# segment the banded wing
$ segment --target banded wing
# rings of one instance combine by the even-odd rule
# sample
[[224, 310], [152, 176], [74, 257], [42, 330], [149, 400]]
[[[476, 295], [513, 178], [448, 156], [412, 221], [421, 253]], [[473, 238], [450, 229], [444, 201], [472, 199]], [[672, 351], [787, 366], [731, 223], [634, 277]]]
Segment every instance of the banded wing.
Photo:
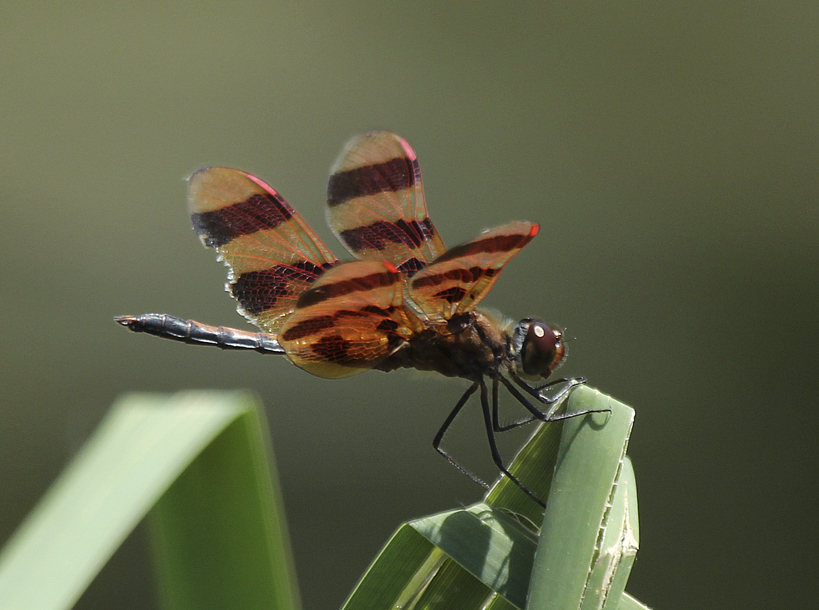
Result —
[[359, 259], [375, 259], [392, 263], [406, 276], [411, 276], [445, 252], [445, 248], [427, 213], [420, 167], [414, 151], [406, 140], [390, 132], [375, 131], [358, 135], [349, 141], [332, 168], [327, 190], [328, 222], [332, 230], [349, 252]]
[[230, 268], [226, 287], [239, 304], [238, 311], [265, 332], [277, 335], [285, 318], [295, 309], [298, 298], [323, 272], [338, 261], [298, 214], [273, 188], [251, 174], [228, 168], [215, 167], [198, 170], [189, 179], [188, 206], [194, 228], [204, 244], [217, 250], [219, 256]]
[[539, 229], [538, 224], [518, 220], [487, 231], [470, 241], [449, 250], [424, 269], [415, 274], [408, 282], [409, 295], [413, 302], [431, 319], [447, 319], [474, 309], [492, 288], [505, 264], [533, 239]]
[[403, 306], [403, 277], [393, 265], [373, 260], [342, 263], [328, 270], [299, 298], [296, 310], [285, 322], [278, 337], [279, 342], [292, 362], [309, 373], [326, 378], [338, 378], [350, 376], [369, 369], [398, 349], [420, 324]]

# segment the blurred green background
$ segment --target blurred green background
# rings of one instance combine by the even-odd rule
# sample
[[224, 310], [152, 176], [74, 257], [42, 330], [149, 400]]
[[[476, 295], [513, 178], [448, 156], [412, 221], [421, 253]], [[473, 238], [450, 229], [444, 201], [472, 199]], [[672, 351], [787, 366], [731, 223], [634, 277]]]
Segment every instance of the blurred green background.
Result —
[[[628, 590], [656, 609], [796, 607], [814, 601], [816, 558], [817, 367], [819, 280], [819, 5], [815, 2], [363, 2], [238, 2], [4, 3], [0, 11], [0, 198], [3, 211], [0, 304], [4, 328], [0, 358], [0, 542], [8, 537], [123, 391], [252, 387], [267, 404], [305, 608], [336, 608], [392, 531], [404, 520], [477, 500], [481, 491], [431, 450], [430, 441], [465, 384], [429, 375], [373, 372], [343, 381], [319, 381], [278, 358], [189, 347], [129, 333], [112, 322], [112, 315], [154, 311], [244, 328], [223, 286], [226, 271], [197, 241], [185, 212], [185, 176], [207, 164], [227, 165], [254, 172], [278, 188], [337, 253], [343, 252], [324, 223], [323, 199], [329, 166], [349, 136], [371, 128], [394, 130], [412, 142], [422, 163], [431, 216], [450, 247], [509, 219], [530, 219], [543, 225], [539, 236], [508, 268], [485, 303], [516, 319], [531, 314], [563, 325], [572, 339], [564, 375], [586, 375], [591, 384], [638, 409], [631, 449], [639, 485], [642, 546]], [[78, 608], [152, 608], [154, 592], [143, 530], [136, 531], [78, 604]], [[486, 476], [493, 474], [475, 404], [448, 438], [450, 450]]]

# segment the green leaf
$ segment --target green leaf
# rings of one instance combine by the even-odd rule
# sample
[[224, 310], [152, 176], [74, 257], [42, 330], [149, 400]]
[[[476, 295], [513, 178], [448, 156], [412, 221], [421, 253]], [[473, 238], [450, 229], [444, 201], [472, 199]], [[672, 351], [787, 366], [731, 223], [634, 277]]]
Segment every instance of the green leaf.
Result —
[[[122, 399], [0, 554], [0, 608], [48, 610], [70, 608], [127, 534], [149, 510], [163, 606], [173, 610], [228, 607], [289, 609], [298, 607], [288, 542], [263, 425], [256, 402], [246, 394], [203, 392], [171, 396], [133, 395]], [[647, 610], [623, 591], [638, 545], [637, 502], [633, 470], [625, 454], [634, 411], [588, 387], [573, 390], [567, 410], [608, 408], [612, 411], [539, 426], [509, 468], [547, 507], [546, 511], [507, 479], [501, 476], [482, 503], [413, 521], [399, 528], [348, 599], [345, 610], [389, 608], [415, 609], [450, 608], [504, 610], [532, 608]]]
[[0, 607], [18, 610], [54, 610], [70, 608], [127, 535], [158, 501], [154, 529], [163, 599], [168, 608], [262, 607], [288, 609], [297, 607], [287, 538], [282, 511], [269, 466], [270, 455], [259, 416], [258, 402], [247, 393], [193, 392], [167, 396], [136, 394], [121, 399], [0, 553]]
[[411, 526], [426, 538], [429, 543], [452, 559], [464, 570], [485, 585], [487, 592], [496, 593], [517, 607], [524, 607], [536, 542], [536, 536], [512, 517], [483, 503], [479, 503], [465, 509], [446, 512], [411, 522]]
[[[567, 408], [569, 412], [590, 409], [611, 408], [611, 413], [598, 413], [591, 416], [572, 418], [565, 421], [553, 479], [546, 505], [540, 539], [533, 569], [528, 608], [555, 609], [601, 607], [610, 595], [618, 597], [621, 592], [610, 590], [614, 584], [625, 584], [623, 578], [615, 579], [616, 573], [607, 579], [597, 571], [604, 542], [611, 543], [607, 533], [620, 477], [625, 461], [625, 453], [634, 418], [632, 409], [590, 388], [582, 387], [572, 392]], [[632, 490], [633, 511], [636, 516], [636, 493]], [[612, 527], [621, 527], [623, 517]], [[620, 568], [628, 571], [630, 565], [623, 564]], [[636, 536], [633, 543], [636, 551]]]
[[631, 596], [627, 593], [625, 593], [621, 596], [619, 605], [617, 606], [618, 610], [650, 610], [649, 607], [643, 604]]
[[583, 609], [600, 608], [599, 602], [603, 601], [602, 607], [606, 610], [615, 610], [621, 605], [625, 587], [639, 547], [639, 525], [637, 519], [637, 505], [636, 482], [631, 462], [626, 456], [615, 491], [613, 504], [604, 518], [601, 531], [602, 536], [586, 587], [585, 589], [601, 593], [584, 596]]
[[[631, 610], [645, 607], [623, 592], [638, 543], [636, 492], [633, 473], [625, 454], [634, 410], [590, 388], [579, 387], [572, 392], [566, 411], [611, 408], [611, 413], [600, 413], [539, 426], [509, 468], [530, 491], [547, 502], [546, 517], [542, 508], [507, 478], [501, 477], [486, 496], [485, 501], [463, 509], [448, 511], [402, 525], [377, 557], [344, 606], [344, 610], [455, 608], [464, 609], [583, 608], [598, 607]], [[570, 604], [565, 602], [574, 587], [580, 592]], [[570, 585], [554, 581], [568, 578]]]

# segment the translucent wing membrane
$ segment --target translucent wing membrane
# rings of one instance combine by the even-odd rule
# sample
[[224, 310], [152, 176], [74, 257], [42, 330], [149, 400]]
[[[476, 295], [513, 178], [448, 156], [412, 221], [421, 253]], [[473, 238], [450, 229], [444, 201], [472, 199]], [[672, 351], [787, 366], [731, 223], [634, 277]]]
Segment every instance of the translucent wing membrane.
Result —
[[[265, 354], [284, 354], [293, 364], [314, 375], [327, 378], [347, 377], [373, 368], [386, 371], [409, 367], [472, 381], [432, 441], [435, 449], [476, 482], [484, 484], [441, 449], [442, 437], [471, 396], [478, 391], [493, 459], [499, 469], [535, 501], [544, 504], [504, 467], [493, 434], [535, 420], [554, 421], [597, 411], [589, 410], [556, 414], [557, 403], [580, 379], [560, 380], [567, 388], [548, 397], [543, 390], [553, 384], [530, 386], [523, 378], [546, 378], [565, 353], [559, 335], [536, 319], [523, 319], [511, 334], [488, 314], [472, 312], [493, 287], [505, 265], [538, 234], [538, 224], [515, 221], [490, 230], [448, 252], [428, 216], [419, 164], [411, 145], [395, 134], [379, 131], [359, 135], [348, 142], [332, 168], [327, 190], [327, 218], [334, 233], [357, 260], [341, 264], [292, 207], [271, 187], [254, 175], [227, 168], [204, 168], [189, 178], [189, 210], [194, 228], [205, 246], [215, 249], [229, 268], [227, 289], [238, 302], [240, 312], [263, 331], [251, 332], [207, 325], [162, 314], [116, 317], [117, 322], [135, 330], [182, 342], [231, 349], [252, 349]], [[503, 427], [498, 423], [498, 389], [504, 386], [532, 416]]]
[[409, 295], [413, 302], [431, 319], [448, 319], [455, 315], [465, 313], [475, 308], [493, 286], [506, 263], [518, 253], [537, 234], [539, 227], [536, 223], [517, 221], [487, 231], [470, 241], [451, 249], [439, 257], [431, 264], [414, 275], [409, 281]]
[[393, 133], [377, 131], [362, 134], [349, 141], [332, 168], [327, 193], [328, 221], [335, 234], [350, 252], [359, 259], [375, 259], [392, 263], [406, 276], [411, 276], [445, 252], [445, 247], [427, 214], [420, 168], [414, 151], [406, 141]]
[[251, 174], [232, 169], [216, 167], [199, 170], [189, 180], [188, 206], [194, 228], [205, 245], [216, 249], [230, 269], [227, 288], [238, 302], [240, 312], [265, 332], [277, 335], [285, 318], [294, 311], [299, 296], [327, 269], [338, 261], [298, 214], [273, 188]]
[[296, 310], [284, 323], [278, 338], [289, 359], [301, 368], [315, 375], [330, 378], [346, 377], [372, 368], [402, 345], [418, 327], [417, 323], [403, 307], [403, 289], [402, 276], [393, 265], [379, 261], [370, 260], [342, 263], [328, 270], [299, 298]]

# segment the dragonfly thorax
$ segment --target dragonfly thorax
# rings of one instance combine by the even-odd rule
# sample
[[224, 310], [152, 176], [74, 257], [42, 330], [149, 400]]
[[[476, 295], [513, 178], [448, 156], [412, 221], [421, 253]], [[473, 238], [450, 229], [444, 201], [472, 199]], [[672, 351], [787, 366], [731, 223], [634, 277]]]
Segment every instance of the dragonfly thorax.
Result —
[[510, 336], [502, 330], [494, 319], [480, 310], [474, 310], [446, 321], [434, 322], [429, 321], [425, 330], [415, 335], [375, 369], [387, 371], [403, 368], [413, 368], [424, 371], [434, 371], [449, 377], [459, 377], [475, 381], [485, 375], [492, 375], [507, 364], [507, 346]]

